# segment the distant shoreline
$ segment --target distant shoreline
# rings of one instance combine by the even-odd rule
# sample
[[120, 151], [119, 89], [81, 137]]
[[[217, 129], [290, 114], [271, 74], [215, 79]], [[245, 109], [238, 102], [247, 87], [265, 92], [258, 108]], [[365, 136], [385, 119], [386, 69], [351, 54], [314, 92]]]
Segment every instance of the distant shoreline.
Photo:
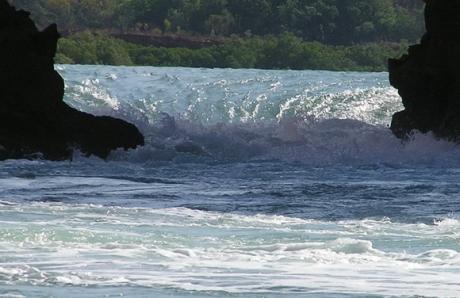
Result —
[[[56, 63], [61, 64], [147, 66], [158, 66], [208, 68], [261, 69], [272, 69], [351, 71], [365, 71], [374, 72], [387, 71], [387, 59], [397, 57], [405, 53], [408, 46], [408, 42], [394, 43], [377, 42], [344, 46], [337, 46], [327, 45], [317, 42], [307, 42], [289, 33], [285, 33], [277, 36], [213, 39], [171, 35], [146, 36], [142, 44], [130, 42], [116, 37], [108, 32], [100, 31], [84, 31], [73, 34], [68, 33], [60, 40]], [[123, 37], [128, 40], [133, 36], [127, 35]]]

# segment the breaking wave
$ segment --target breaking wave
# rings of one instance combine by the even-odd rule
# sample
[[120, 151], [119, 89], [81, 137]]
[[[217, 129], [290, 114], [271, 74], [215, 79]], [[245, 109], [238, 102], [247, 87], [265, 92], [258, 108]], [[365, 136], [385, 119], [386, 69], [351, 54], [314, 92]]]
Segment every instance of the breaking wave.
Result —
[[457, 157], [460, 152], [455, 144], [434, 139], [431, 135], [414, 134], [412, 138], [404, 143], [394, 137], [388, 128], [393, 113], [402, 109], [399, 96], [396, 91], [387, 84], [387, 73], [353, 73], [310, 71], [221, 70], [174, 68], [83, 66], [59, 66], [58, 69], [66, 79], [66, 101], [80, 110], [101, 115], [111, 115], [135, 123], [143, 132], [147, 139], [146, 146], [129, 152], [115, 152], [111, 158], [115, 160], [127, 160], [135, 162], [181, 160], [186, 159], [195, 161], [206, 160], [235, 161], [269, 160], [298, 161], [311, 165], [387, 163], [392, 164], [460, 164]]

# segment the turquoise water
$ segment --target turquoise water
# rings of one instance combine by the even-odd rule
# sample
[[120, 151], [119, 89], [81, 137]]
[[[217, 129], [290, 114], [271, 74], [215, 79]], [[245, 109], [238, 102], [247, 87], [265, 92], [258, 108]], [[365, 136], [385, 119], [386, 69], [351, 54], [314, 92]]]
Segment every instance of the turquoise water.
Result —
[[120, 117], [137, 124], [147, 137], [147, 146], [128, 152], [114, 152], [107, 161], [75, 155], [73, 162], [23, 161], [0, 162], [0, 297], [382, 297], [459, 297], [460, 289], [459, 150], [455, 144], [435, 140], [429, 135], [416, 134], [405, 145], [392, 136], [387, 127], [393, 113], [401, 108], [396, 91], [388, 86], [386, 73], [345, 73], [300, 71], [222, 70], [172, 68], [135, 68], [88, 66], [58, 66], [66, 81], [66, 102], [84, 111]]

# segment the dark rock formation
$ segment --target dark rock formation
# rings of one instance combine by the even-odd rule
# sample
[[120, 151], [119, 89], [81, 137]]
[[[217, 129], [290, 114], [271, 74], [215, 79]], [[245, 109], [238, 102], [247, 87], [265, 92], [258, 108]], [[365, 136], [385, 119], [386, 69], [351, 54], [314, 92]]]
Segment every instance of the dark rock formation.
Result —
[[45, 159], [58, 160], [71, 158], [73, 149], [78, 149], [86, 155], [95, 155], [105, 159], [110, 151], [117, 148], [134, 148], [144, 143], [144, 138], [135, 126], [120, 120], [108, 117], [96, 117], [92, 115], [80, 112], [70, 107], [63, 102], [64, 89], [64, 81], [54, 69], [54, 57], [59, 36], [56, 25], [51, 25], [40, 33], [25, 11], [17, 11], [4, 0], [0, 0], [0, 159], [32, 157], [38, 153]]
[[438, 137], [444, 138], [456, 141], [460, 141], [460, 0], [426, 0], [426, 8], [425, 15], [427, 32], [423, 37], [420, 44], [411, 46], [408, 54], [399, 59], [389, 60], [390, 81], [392, 85], [398, 89], [403, 101], [405, 110], [394, 115], [391, 127], [392, 131], [399, 137], [404, 138], [413, 130], [418, 130], [424, 133], [431, 131]]

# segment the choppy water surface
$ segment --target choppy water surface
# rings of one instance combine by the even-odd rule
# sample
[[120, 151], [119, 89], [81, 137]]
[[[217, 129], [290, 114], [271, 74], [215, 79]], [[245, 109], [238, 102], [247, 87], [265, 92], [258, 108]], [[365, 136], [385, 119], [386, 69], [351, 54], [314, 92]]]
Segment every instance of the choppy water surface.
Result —
[[10, 161], [0, 162], [0, 297], [230, 297], [384, 297], [393, 296], [460, 297], [460, 152], [456, 145], [417, 134], [405, 144], [394, 138], [386, 127], [392, 114], [401, 108], [396, 91], [388, 86], [386, 73], [342, 73], [301, 71], [221, 70], [170, 68], [136, 68], [85, 66], [58, 66], [66, 80], [67, 102], [84, 111], [120, 117], [137, 124], [147, 137], [147, 146], [128, 152], [114, 152], [108, 162], [76, 155], [73, 162]]

